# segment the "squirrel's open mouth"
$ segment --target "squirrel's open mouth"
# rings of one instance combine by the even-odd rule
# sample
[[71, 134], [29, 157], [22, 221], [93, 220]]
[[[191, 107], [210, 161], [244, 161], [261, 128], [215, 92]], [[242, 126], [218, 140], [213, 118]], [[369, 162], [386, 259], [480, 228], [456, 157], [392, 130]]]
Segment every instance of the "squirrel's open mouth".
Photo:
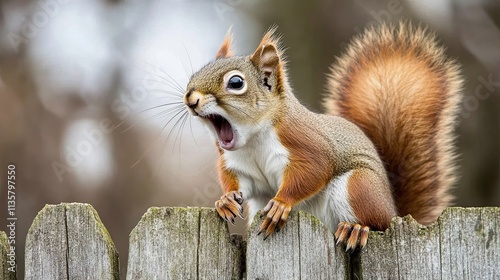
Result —
[[218, 137], [221, 148], [228, 150], [231, 150], [235, 145], [235, 140], [234, 133], [233, 129], [231, 125], [226, 119], [219, 115], [215, 115], [211, 114], [212, 115], [205, 116], [204, 118], [210, 121], [213, 125]]

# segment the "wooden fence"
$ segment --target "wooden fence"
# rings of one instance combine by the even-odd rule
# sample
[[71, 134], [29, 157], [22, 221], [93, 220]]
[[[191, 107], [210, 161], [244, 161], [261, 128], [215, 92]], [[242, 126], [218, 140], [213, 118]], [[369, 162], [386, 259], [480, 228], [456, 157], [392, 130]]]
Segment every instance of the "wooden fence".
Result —
[[[343, 279], [500, 279], [500, 208], [447, 208], [436, 224], [426, 227], [419, 225], [410, 217], [393, 219], [391, 227], [384, 232], [371, 232], [368, 243], [363, 251], [352, 254], [345, 254], [342, 247], [336, 246], [332, 233], [315, 218], [305, 212], [292, 212], [285, 229], [265, 240], [256, 234], [261, 219], [256, 218], [249, 231], [246, 243], [240, 236], [229, 234], [227, 226], [217, 215], [214, 209], [202, 208], [156, 208], [150, 208], [130, 234], [129, 256], [126, 279]], [[42, 209], [33, 222], [26, 239], [25, 274], [26, 279], [119, 279], [118, 254], [106, 229], [100, 220], [96, 211], [89, 204], [71, 203], [72, 204], [48, 205]], [[0, 276], [4, 279], [16, 279], [7, 270], [7, 241], [5, 233], [0, 233]]]

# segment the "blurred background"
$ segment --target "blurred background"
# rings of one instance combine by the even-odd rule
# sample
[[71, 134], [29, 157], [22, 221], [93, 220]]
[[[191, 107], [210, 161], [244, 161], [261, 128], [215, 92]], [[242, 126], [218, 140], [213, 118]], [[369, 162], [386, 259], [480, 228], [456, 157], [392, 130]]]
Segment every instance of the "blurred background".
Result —
[[[448, 48], [448, 54], [460, 62], [466, 82], [459, 120], [456, 126], [460, 179], [454, 192], [457, 206], [500, 206], [500, 1], [435, 0], [415, 1], [267, 1], [261, 0], [187, 1], [175, 0], [153, 1], [41, 0], [2, 0], [0, 4], [0, 155], [1, 217], [0, 230], [6, 230], [6, 177], [8, 164], [15, 164], [17, 173], [17, 251], [19, 275], [23, 276], [24, 240], [34, 217], [44, 205], [65, 202], [85, 202], [94, 205], [119, 250], [122, 274], [126, 271], [128, 235], [150, 206], [212, 206], [221, 193], [215, 172], [216, 149], [196, 119], [187, 116], [178, 102], [190, 75], [214, 57], [228, 28], [232, 26], [237, 54], [249, 54], [257, 46], [263, 33], [273, 24], [277, 24], [287, 50], [291, 79], [296, 95], [312, 110], [320, 111], [326, 73], [335, 56], [341, 54], [349, 40], [368, 26], [382, 22], [395, 22], [406, 19], [429, 26]], [[241, 221], [239, 227], [230, 227], [233, 232], [244, 232]]]

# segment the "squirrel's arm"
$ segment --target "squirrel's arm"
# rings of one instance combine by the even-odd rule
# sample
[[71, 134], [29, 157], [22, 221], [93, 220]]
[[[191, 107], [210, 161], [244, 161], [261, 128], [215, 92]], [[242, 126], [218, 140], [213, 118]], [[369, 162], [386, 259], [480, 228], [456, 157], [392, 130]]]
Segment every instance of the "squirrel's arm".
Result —
[[[285, 223], [291, 208], [306, 199], [311, 197], [321, 191], [329, 182], [332, 178], [335, 170], [334, 161], [325, 151], [329, 150], [327, 141], [318, 134], [317, 129], [303, 122], [303, 119], [297, 118], [292, 119], [286, 119], [276, 124], [275, 128], [281, 143], [289, 152], [289, 162], [283, 173], [283, 179], [278, 191], [274, 198], [269, 202], [262, 212], [266, 217], [261, 226], [259, 233], [265, 232], [265, 237], [271, 235], [276, 229], [279, 230]], [[314, 136], [314, 142], [309, 138]]]
[[243, 205], [242, 207], [243, 200], [241, 192], [239, 192], [239, 183], [238, 178], [234, 171], [228, 169], [225, 163], [224, 159], [222, 155], [222, 152], [219, 148], [220, 154], [217, 167], [220, 182], [223, 190], [223, 194], [220, 199], [215, 202], [215, 207], [219, 215], [225, 220], [230, 222], [234, 224], [234, 218], [238, 216], [243, 219]]

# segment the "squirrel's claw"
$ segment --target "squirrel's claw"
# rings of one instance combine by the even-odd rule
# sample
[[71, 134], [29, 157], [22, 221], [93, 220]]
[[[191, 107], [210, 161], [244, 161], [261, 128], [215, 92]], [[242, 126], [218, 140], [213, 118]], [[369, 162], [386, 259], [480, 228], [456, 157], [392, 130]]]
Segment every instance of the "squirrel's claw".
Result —
[[241, 192], [236, 191], [232, 191], [223, 195], [220, 199], [215, 202], [215, 207], [219, 215], [226, 221], [234, 225], [234, 220], [237, 216], [244, 219], [243, 214], [243, 205], [242, 207], [243, 200]]
[[335, 239], [337, 240], [336, 245], [342, 242], [346, 242], [346, 252], [353, 252], [358, 246], [361, 250], [367, 243], [369, 230], [369, 226], [363, 226], [359, 224], [353, 224], [345, 222], [340, 222], [338, 228], [335, 234]]
[[291, 210], [291, 206], [285, 204], [274, 199], [272, 199], [261, 212], [261, 217], [265, 216], [264, 220], [257, 235], [259, 235], [265, 231], [264, 240], [266, 239], [275, 232], [280, 231], [284, 225], [288, 217]]

